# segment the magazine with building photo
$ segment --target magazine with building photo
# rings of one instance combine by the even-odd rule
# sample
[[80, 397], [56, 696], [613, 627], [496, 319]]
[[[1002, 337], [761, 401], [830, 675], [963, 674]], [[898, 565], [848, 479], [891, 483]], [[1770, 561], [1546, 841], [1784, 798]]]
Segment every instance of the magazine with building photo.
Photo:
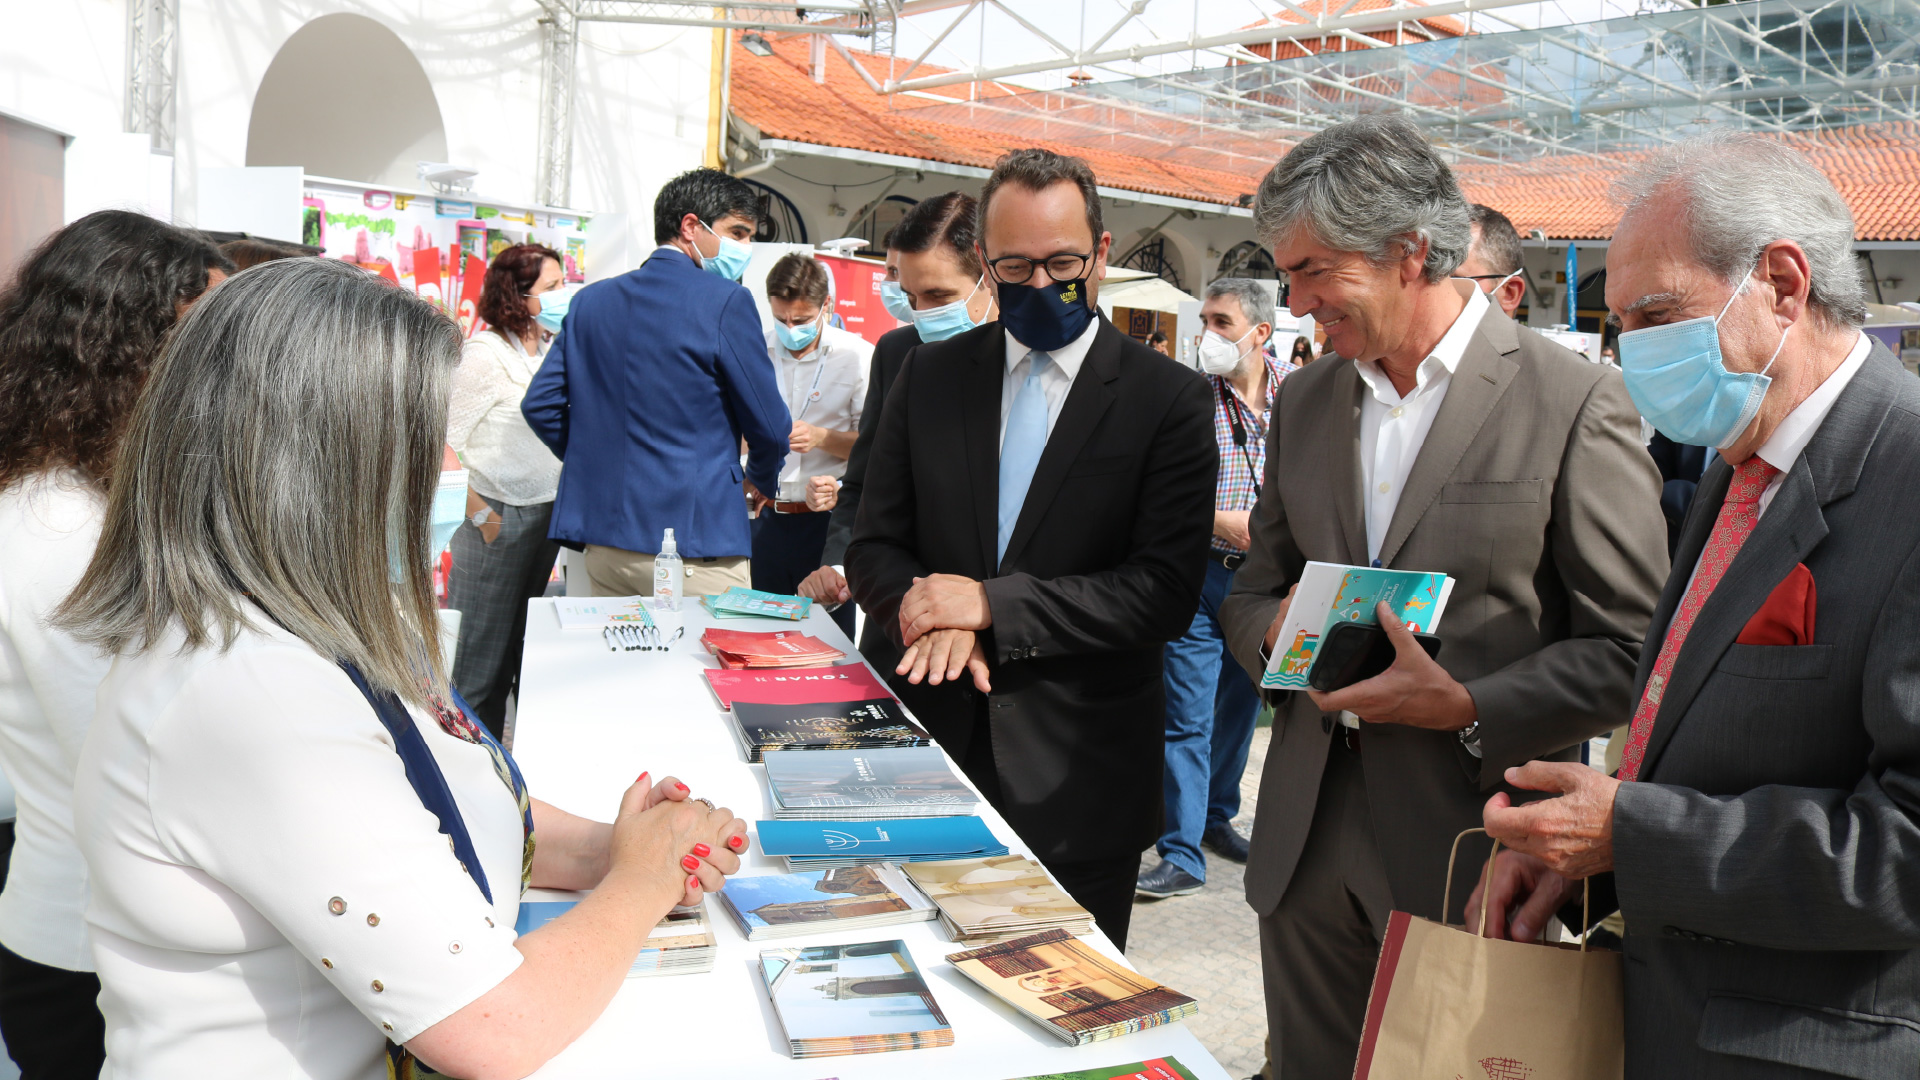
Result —
[[878, 699], [801, 704], [783, 704], [736, 701], [730, 715], [736, 738], [750, 762], [759, 762], [767, 752], [874, 749], [929, 746], [929, 735], [906, 718], [904, 706], [889, 696]]
[[729, 879], [719, 898], [750, 941], [929, 920], [935, 917], [938, 909], [918, 891], [896, 865], [880, 863], [788, 874], [735, 876]]
[[1261, 680], [1262, 688], [1304, 690], [1320, 643], [1336, 621], [1350, 621], [1378, 625], [1376, 605], [1383, 601], [1413, 632], [1436, 633], [1455, 580], [1445, 574], [1312, 562], [1306, 563]]
[[1092, 932], [1091, 913], [1073, 900], [1033, 859], [1011, 854], [990, 858], [907, 864], [900, 869], [939, 910], [941, 921], [953, 941], [965, 944], [989, 944], [1056, 927], [1077, 935]]
[[775, 753], [764, 758], [776, 819], [861, 819], [971, 815], [977, 808], [977, 795], [948, 767], [944, 752], [935, 746], [862, 750], [823, 750], [804, 753]]
[[[704, 903], [689, 907], [675, 907], [650, 931], [647, 941], [629, 969], [627, 978], [711, 971], [714, 963], [718, 944], [708, 922]], [[545, 925], [574, 907], [578, 900], [522, 900], [516, 922], [516, 933], [523, 936]], [[535, 889], [528, 895], [584, 895]]]
[[843, 945], [779, 948], [760, 952], [760, 971], [768, 996], [795, 1058], [871, 1053], [952, 1045], [953, 1032], [902, 940]]
[[1180, 1020], [1198, 1013], [1197, 1002], [1128, 968], [1060, 929], [1056, 929], [951, 955], [946, 958], [971, 979], [1068, 1045], [1084, 1045]]

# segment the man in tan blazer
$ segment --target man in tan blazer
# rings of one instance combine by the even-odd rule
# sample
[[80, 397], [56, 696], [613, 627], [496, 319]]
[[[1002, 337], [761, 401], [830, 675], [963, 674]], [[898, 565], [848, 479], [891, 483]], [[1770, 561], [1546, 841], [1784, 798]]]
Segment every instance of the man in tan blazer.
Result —
[[[1250, 523], [1252, 547], [1220, 614], [1234, 655], [1257, 678], [1274, 643], [1290, 592], [1308, 560], [1449, 573], [1456, 581], [1438, 632], [1445, 643], [1436, 663], [1388, 616], [1399, 658], [1385, 674], [1332, 693], [1296, 692], [1279, 701], [1245, 876], [1248, 902], [1260, 915], [1266, 997], [1277, 1077], [1302, 1080], [1351, 1075], [1382, 932], [1391, 909], [1439, 918], [1449, 847], [1458, 832], [1479, 826], [1481, 806], [1509, 767], [1535, 759], [1578, 760], [1580, 743], [1627, 720], [1635, 665], [1667, 565], [1658, 473], [1639, 440], [1639, 421], [1616, 369], [1591, 364], [1508, 319], [1468, 282], [1448, 280], [1470, 247], [1470, 211], [1449, 169], [1412, 125], [1398, 118], [1370, 117], [1329, 128], [1295, 147], [1262, 181], [1254, 224], [1289, 280], [1291, 311], [1327, 329], [1327, 357], [1289, 377], [1274, 401], [1264, 487]], [[1457, 874], [1449, 911], [1456, 920], [1474, 875]], [[1461, 846], [1464, 866], [1485, 860], [1485, 842]]]

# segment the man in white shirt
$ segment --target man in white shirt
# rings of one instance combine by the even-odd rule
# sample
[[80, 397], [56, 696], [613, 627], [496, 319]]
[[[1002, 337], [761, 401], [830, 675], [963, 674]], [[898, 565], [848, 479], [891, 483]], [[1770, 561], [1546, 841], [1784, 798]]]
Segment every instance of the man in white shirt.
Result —
[[[788, 452], [780, 470], [777, 490], [756, 514], [752, 537], [752, 587], [784, 594], [796, 593], [802, 581], [820, 565], [831, 519], [831, 506], [819, 511], [809, 505], [808, 490], [819, 478], [839, 479], [858, 436], [873, 346], [857, 335], [829, 324], [830, 298], [828, 270], [810, 255], [797, 252], [782, 257], [768, 271], [766, 290], [775, 325], [768, 346], [781, 394], [793, 419]], [[852, 636], [853, 608], [843, 605], [832, 613], [842, 630]]]
[[[1657, 471], [1639, 442], [1639, 421], [1616, 370], [1593, 365], [1506, 318], [1472, 282], [1450, 280], [1470, 246], [1470, 211], [1449, 168], [1413, 125], [1381, 115], [1334, 126], [1297, 145], [1265, 178], [1256, 201], [1255, 227], [1288, 277], [1290, 310], [1326, 329], [1327, 354], [1284, 380], [1273, 404], [1265, 482], [1249, 523], [1250, 551], [1220, 612], [1229, 647], [1253, 677], [1264, 669], [1294, 586], [1308, 561], [1449, 574], [1454, 590], [1436, 629], [1445, 646], [1433, 660], [1390, 615], [1383, 618], [1396, 658], [1384, 673], [1330, 693], [1296, 692], [1276, 702], [1275, 748], [1265, 764], [1246, 878], [1248, 903], [1259, 913], [1273, 1062], [1286, 1079], [1351, 1075], [1386, 920], [1393, 909], [1439, 918], [1450, 846], [1458, 832], [1478, 826], [1481, 806], [1509, 767], [1537, 758], [1577, 761], [1583, 741], [1617, 726], [1629, 712], [1632, 672], [1666, 565]], [[1457, 874], [1449, 910], [1457, 916], [1472, 879]], [[1485, 841], [1462, 844], [1462, 865], [1485, 861]]]
[[1532, 941], [1557, 911], [1578, 918], [1584, 883], [1591, 883], [1591, 919], [1616, 910], [1624, 917], [1626, 1075], [1657, 1080], [1911, 1076], [1920, 1051], [1920, 617], [1920, 383], [1859, 327], [1868, 315], [1849, 209], [1829, 179], [1788, 143], [1725, 132], [1662, 150], [1621, 179], [1627, 205], [1608, 252], [1607, 304], [1620, 326], [1621, 371], [1640, 411], [1674, 442], [1719, 449], [1701, 478], [1636, 675], [1633, 712], [1617, 776], [1539, 761], [1509, 771], [1515, 787], [1556, 796], [1517, 806], [1503, 793], [1487, 802], [1485, 827], [1507, 845], [1491, 885], [1490, 934]]

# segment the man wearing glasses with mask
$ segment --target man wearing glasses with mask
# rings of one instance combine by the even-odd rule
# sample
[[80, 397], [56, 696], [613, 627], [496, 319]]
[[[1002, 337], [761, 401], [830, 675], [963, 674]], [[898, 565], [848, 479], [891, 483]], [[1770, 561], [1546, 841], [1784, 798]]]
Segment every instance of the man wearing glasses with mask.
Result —
[[1131, 339], [1099, 317], [1094, 302], [1109, 248], [1094, 177], [1084, 162], [1041, 149], [1011, 151], [998, 162], [980, 197], [979, 254], [1001, 313], [998, 320], [913, 350], [895, 381], [881, 417], [846, 567], [851, 590], [875, 629], [869, 657], [909, 707], [1116, 945], [1124, 946], [1140, 852], [1159, 835], [1163, 752], [1162, 646], [1188, 629], [1204, 577], [1217, 465], [1207, 384], [1198, 375]]
[[1515, 314], [1527, 294], [1521, 240], [1511, 221], [1501, 212], [1483, 204], [1470, 204], [1472, 240], [1467, 257], [1453, 273], [1453, 277], [1471, 280], [1511, 319]]

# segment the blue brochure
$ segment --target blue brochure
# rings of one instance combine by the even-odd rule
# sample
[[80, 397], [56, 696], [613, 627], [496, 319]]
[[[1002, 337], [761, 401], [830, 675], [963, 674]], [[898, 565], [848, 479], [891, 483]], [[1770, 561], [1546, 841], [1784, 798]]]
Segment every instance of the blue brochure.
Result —
[[864, 862], [909, 861], [928, 856], [949, 858], [973, 855], [1004, 854], [1006, 850], [977, 815], [952, 817], [855, 821], [790, 820], [757, 822], [760, 847], [765, 854], [802, 858], [850, 859]]

